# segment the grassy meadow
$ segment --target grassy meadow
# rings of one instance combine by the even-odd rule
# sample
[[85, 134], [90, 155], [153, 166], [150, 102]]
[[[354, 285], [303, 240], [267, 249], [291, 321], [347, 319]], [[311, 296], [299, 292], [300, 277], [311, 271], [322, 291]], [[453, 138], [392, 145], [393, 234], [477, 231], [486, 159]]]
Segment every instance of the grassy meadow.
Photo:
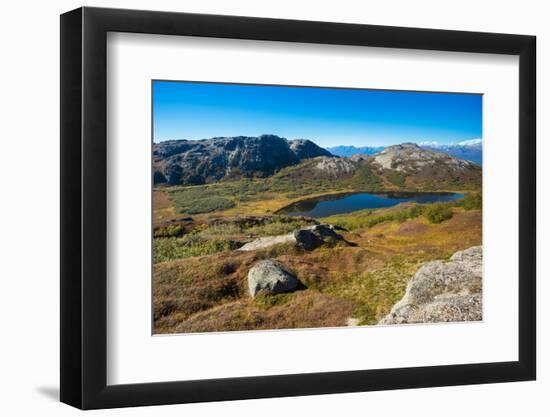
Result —
[[[408, 281], [425, 261], [446, 259], [459, 250], [481, 244], [482, 205], [480, 185], [447, 184], [437, 186], [438, 191], [460, 191], [466, 195], [463, 199], [442, 203], [424, 204], [404, 203], [389, 208], [360, 210], [351, 213], [323, 218], [294, 217], [277, 214], [278, 210], [296, 201], [321, 195], [358, 191], [402, 190], [413, 191], [420, 189], [410, 185], [407, 178], [398, 174], [375, 179], [363, 174], [342, 180], [306, 178], [297, 181], [290, 167], [269, 178], [256, 178], [198, 186], [159, 187], [154, 190], [154, 223], [153, 312], [155, 333], [174, 333], [344, 326], [351, 324], [368, 325], [376, 324], [403, 295]], [[250, 297], [247, 290], [247, 274], [252, 265], [260, 259], [275, 259], [299, 278], [306, 288], [302, 290], [278, 295]], [[238, 251], [243, 244], [262, 237], [283, 235], [317, 223], [327, 223], [341, 228], [338, 232], [349, 244], [335, 244], [308, 251], [287, 243], [253, 251]]]

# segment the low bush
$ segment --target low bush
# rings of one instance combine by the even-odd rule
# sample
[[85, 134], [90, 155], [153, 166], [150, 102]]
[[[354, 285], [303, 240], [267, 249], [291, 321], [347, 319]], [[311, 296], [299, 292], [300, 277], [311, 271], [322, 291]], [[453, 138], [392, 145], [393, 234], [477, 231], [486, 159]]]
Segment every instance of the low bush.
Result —
[[427, 207], [424, 215], [431, 223], [438, 224], [446, 220], [449, 220], [453, 215], [452, 209], [448, 205], [440, 203], [441, 204], [434, 204]]
[[400, 187], [404, 187], [405, 185], [406, 180], [407, 176], [403, 173], [399, 172], [393, 172], [389, 174], [386, 177], [388, 180], [390, 182], [394, 185]]
[[354, 230], [372, 227], [387, 221], [394, 221], [403, 222], [407, 220], [419, 217], [425, 213], [430, 206], [417, 204], [417, 205], [401, 210], [379, 215], [376, 215], [374, 211], [369, 209], [356, 212], [350, 215], [338, 215], [325, 218], [324, 221], [343, 227], [350, 230]]
[[153, 234], [154, 238], [159, 238], [180, 237], [185, 234], [185, 227], [181, 224], [174, 224], [172, 225], [163, 226], [155, 228]]
[[367, 163], [362, 165], [358, 168], [351, 181], [352, 187], [363, 190], [378, 190], [383, 184], [379, 176], [375, 174], [371, 166]]
[[196, 235], [187, 235], [181, 238], [155, 238], [153, 244], [153, 262], [156, 263], [196, 256], [208, 255], [219, 252], [234, 250], [241, 246], [240, 242], [224, 239], [206, 239]]
[[235, 203], [229, 199], [218, 195], [215, 189], [207, 186], [201, 187], [189, 187], [172, 190], [170, 195], [179, 213], [195, 214], [206, 213], [231, 208], [235, 206]]
[[232, 201], [223, 197], [208, 197], [191, 202], [187, 207], [179, 209], [183, 213], [193, 214], [208, 213], [210, 212], [228, 209], [234, 207], [235, 205]]
[[472, 193], [468, 193], [465, 197], [460, 199], [456, 201], [455, 206], [464, 208], [466, 210], [482, 210], [482, 192], [474, 192]]
[[330, 283], [325, 289], [325, 293], [352, 300], [355, 306], [352, 316], [359, 320], [359, 325], [371, 325], [375, 324], [388, 313], [393, 305], [403, 297], [407, 283], [417, 267], [416, 263], [406, 261], [402, 256], [394, 256], [382, 269], [362, 273], [358, 272], [347, 275]]

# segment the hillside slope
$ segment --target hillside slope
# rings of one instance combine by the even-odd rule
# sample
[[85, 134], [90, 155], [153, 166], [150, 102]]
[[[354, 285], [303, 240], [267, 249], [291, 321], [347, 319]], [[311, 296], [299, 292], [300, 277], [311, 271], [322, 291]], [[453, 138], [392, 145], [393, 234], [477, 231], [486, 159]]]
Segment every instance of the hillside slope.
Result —
[[453, 157], [445, 153], [422, 148], [413, 143], [405, 143], [397, 145], [390, 146], [370, 158], [369, 162], [377, 174], [395, 184], [400, 186], [419, 187], [428, 189], [446, 186], [481, 186], [482, 174], [482, 168], [473, 162]]

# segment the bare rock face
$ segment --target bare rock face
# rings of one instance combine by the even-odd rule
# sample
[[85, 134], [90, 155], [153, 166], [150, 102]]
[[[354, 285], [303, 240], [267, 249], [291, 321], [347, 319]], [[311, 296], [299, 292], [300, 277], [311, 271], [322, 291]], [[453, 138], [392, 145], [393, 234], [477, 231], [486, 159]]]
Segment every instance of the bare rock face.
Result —
[[295, 139], [288, 142], [290, 147], [290, 148], [299, 160], [318, 157], [321, 156], [330, 157], [334, 156], [328, 151], [320, 147], [313, 142], [309, 140], [305, 139]]
[[379, 324], [431, 323], [438, 322], [473, 321], [482, 320], [482, 246], [477, 246], [455, 253], [448, 262], [436, 261], [425, 263], [408, 284], [405, 295], [402, 300], [395, 304], [389, 314], [381, 320]]
[[315, 164], [313, 168], [317, 171], [326, 175], [327, 176], [331, 176], [337, 178], [353, 174], [356, 170], [356, 165], [354, 162], [347, 158], [322, 157], [318, 157]]
[[280, 263], [272, 260], [263, 260], [256, 263], [248, 272], [248, 285], [250, 296], [255, 297], [258, 293], [262, 293], [270, 295], [294, 291], [303, 285], [295, 276], [286, 271]]

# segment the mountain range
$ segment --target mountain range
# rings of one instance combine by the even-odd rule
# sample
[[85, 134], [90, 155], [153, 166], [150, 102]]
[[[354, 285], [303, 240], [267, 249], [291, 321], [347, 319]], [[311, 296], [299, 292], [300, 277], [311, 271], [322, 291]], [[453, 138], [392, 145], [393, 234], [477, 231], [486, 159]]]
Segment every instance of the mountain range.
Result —
[[305, 181], [343, 181], [361, 188], [378, 188], [391, 187], [429, 189], [481, 183], [481, 167], [471, 161], [455, 157], [432, 146], [428, 147], [410, 143], [388, 146], [371, 155], [359, 155], [355, 153], [350, 157], [337, 156], [306, 139], [288, 140], [275, 135], [262, 135], [258, 137], [220, 137], [195, 141], [179, 140], [160, 142], [153, 145], [154, 184], [183, 185], [197, 185], [244, 178], [258, 178], [275, 176], [297, 183]]
[[482, 139], [474, 139], [451, 144], [441, 144], [437, 142], [421, 142], [419, 145], [424, 148], [447, 153], [452, 156], [474, 162], [480, 166], [482, 163]]
[[[420, 142], [418, 145], [425, 149], [446, 153], [447, 154], [462, 159], [468, 160], [480, 165], [482, 164], [482, 139], [474, 139], [451, 144], [441, 144], [435, 141]], [[357, 147], [349, 145], [347, 146], [339, 146], [326, 148], [334, 155], [345, 157], [351, 157], [355, 155], [366, 155], [370, 156], [382, 151], [385, 147], [381, 146]]]
[[377, 153], [383, 150], [385, 146], [375, 146], [373, 147], [369, 146], [361, 147], [357, 147], [350, 145], [344, 145], [340, 146], [330, 147], [325, 148], [334, 155], [339, 156], [346, 157], [350, 157], [354, 155], [372, 155]]

